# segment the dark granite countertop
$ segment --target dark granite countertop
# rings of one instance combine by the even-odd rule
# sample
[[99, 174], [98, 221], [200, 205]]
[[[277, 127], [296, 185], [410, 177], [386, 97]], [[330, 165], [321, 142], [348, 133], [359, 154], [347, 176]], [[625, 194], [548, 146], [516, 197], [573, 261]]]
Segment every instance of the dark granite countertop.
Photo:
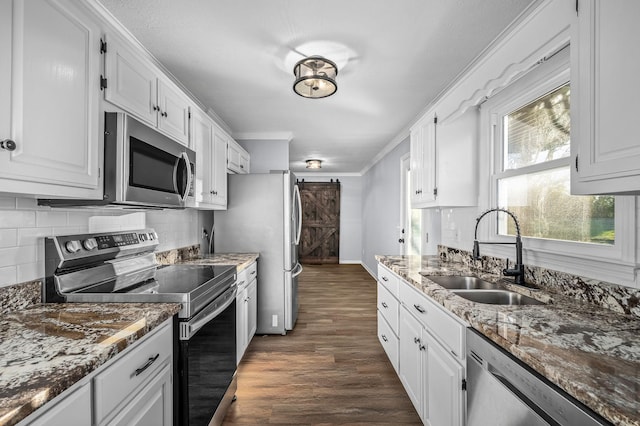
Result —
[[201, 256], [197, 258], [184, 261], [180, 263], [189, 264], [216, 265], [237, 265], [237, 272], [241, 272], [243, 270], [259, 258], [259, 253], [214, 253], [207, 255]]
[[[626, 425], [640, 425], [640, 319], [635, 316], [617, 313], [596, 305], [578, 301], [573, 298], [540, 290], [532, 290], [506, 283], [500, 276], [484, 274], [461, 263], [442, 262], [436, 256], [376, 256], [377, 260], [490, 339], [608, 420], [615, 424]], [[511, 306], [482, 304], [471, 302], [456, 295], [423, 276], [419, 272], [434, 275], [474, 275], [492, 282], [499, 281], [509, 289], [545, 301], [546, 305]]]
[[68, 304], [37, 304], [25, 309], [3, 314], [0, 320], [0, 425], [14, 425], [109, 360], [179, 311], [180, 304], [103, 303], [99, 304], [72, 303]]

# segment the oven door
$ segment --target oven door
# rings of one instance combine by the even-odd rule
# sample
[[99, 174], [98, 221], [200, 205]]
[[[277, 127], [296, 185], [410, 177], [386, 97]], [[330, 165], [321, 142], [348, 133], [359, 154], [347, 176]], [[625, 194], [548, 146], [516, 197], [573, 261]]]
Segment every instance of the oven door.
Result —
[[235, 393], [236, 381], [236, 286], [234, 285], [201, 311], [189, 320], [180, 321], [180, 347], [178, 360], [179, 380], [179, 407], [180, 425], [185, 426], [209, 425], [213, 418], [213, 424], [220, 424]]

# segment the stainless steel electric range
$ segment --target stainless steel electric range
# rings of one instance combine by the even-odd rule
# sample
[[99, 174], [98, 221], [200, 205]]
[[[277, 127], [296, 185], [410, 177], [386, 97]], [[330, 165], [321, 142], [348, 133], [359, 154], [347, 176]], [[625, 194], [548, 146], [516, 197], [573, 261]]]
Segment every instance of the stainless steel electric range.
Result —
[[58, 236], [45, 239], [45, 269], [46, 277], [43, 292], [44, 302], [86, 302], [97, 303], [120, 302], [173, 302], [181, 304], [177, 324], [177, 363], [174, 394], [175, 422], [184, 426], [220, 424], [236, 391], [236, 268], [232, 265], [172, 265], [158, 266], [153, 252], [158, 245], [158, 235], [151, 229], [134, 231]]

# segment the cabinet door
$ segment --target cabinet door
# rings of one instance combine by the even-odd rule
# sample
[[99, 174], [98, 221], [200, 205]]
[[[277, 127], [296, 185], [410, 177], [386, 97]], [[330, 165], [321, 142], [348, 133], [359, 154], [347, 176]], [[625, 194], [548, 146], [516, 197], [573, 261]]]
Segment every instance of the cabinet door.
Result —
[[241, 151], [239, 156], [240, 158], [240, 173], [246, 174], [250, 173], [250, 158], [248, 153], [244, 151]]
[[247, 346], [248, 346], [256, 332], [257, 328], [257, 279], [255, 279], [249, 284], [247, 297], [248, 297], [247, 327]]
[[[0, 66], [1, 84], [6, 86], [10, 81], [10, 90], [3, 91], [0, 109], [0, 140], [12, 139], [16, 146], [14, 151], [0, 150], [0, 191], [55, 196], [75, 196], [97, 198], [102, 196], [99, 174], [100, 147], [99, 82], [99, 68], [100, 62], [99, 43], [100, 27], [80, 5], [54, 0], [33, 1], [15, 0], [2, 2], [2, 19], [7, 27], [3, 27], [0, 48], [5, 55]], [[11, 63], [11, 71], [9, 75], [7, 62]]]
[[636, 127], [637, 118], [640, 114], [640, 85], [636, 84], [640, 72], [640, 53], [636, 43], [640, 36], [640, 27], [637, 22], [640, 11], [640, 2], [633, 0], [606, 1], [602, 0], [580, 0], [577, 20], [571, 43], [571, 83], [572, 87], [571, 112], [572, 127], [571, 131], [572, 151], [574, 159], [572, 170], [572, 193], [577, 194], [621, 193], [628, 192], [640, 193], [640, 139]]
[[214, 130], [213, 151], [213, 163], [210, 171], [212, 182], [213, 198], [212, 202], [216, 205], [226, 209], [227, 203], [227, 141], [226, 137], [219, 129], [215, 128]]
[[[11, 74], [12, 56], [12, 14], [13, 6], [12, 1], [4, 0], [0, 2], [0, 57], [4, 58], [0, 63], [0, 93], [6, 94], [0, 97], [0, 141], [11, 138], [11, 97], [7, 94], [11, 94], [12, 72]], [[0, 158], [8, 154], [0, 149]]]
[[150, 62], [146, 61], [130, 47], [115, 37], [107, 37], [107, 50], [105, 58], [105, 71], [107, 79], [107, 86], [104, 92], [105, 100], [119, 107], [150, 125], [155, 127], [158, 123], [157, 84], [158, 71]]
[[213, 194], [210, 168], [211, 169], [213, 161], [213, 127], [211, 121], [203, 114], [197, 111], [194, 111], [191, 118], [191, 137], [192, 147], [196, 154], [195, 196], [197, 207], [206, 207], [212, 203]]
[[423, 374], [422, 367], [423, 365], [422, 356], [424, 344], [422, 341], [422, 328], [419, 322], [403, 307], [400, 310], [399, 339], [399, 377], [416, 410], [422, 419], [423, 413]]
[[172, 394], [172, 364], [168, 361], [155, 377], [138, 392], [131, 402], [122, 409], [114, 420], [108, 423], [111, 426], [172, 426], [173, 401]]
[[234, 140], [229, 140], [227, 144], [227, 169], [234, 173], [241, 173], [240, 162], [240, 148]]
[[463, 410], [464, 394], [462, 388], [462, 380], [464, 376], [464, 368], [453, 359], [425, 330], [423, 336], [427, 349], [425, 359], [425, 367], [426, 371], [425, 378], [426, 382], [425, 387], [426, 399], [425, 416], [427, 423], [433, 426], [459, 426], [463, 424]]
[[91, 384], [89, 382], [71, 393], [52, 407], [47, 409], [45, 413], [34, 421], [27, 424], [30, 426], [83, 426], [90, 425], [92, 420], [92, 413], [91, 408], [92, 404], [91, 395]]
[[158, 128], [179, 142], [187, 146], [189, 145], [189, 113], [191, 102], [187, 96], [174, 85], [169, 82], [160, 80], [158, 83], [158, 99], [159, 109]]
[[[411, 140], [412, 192], [412, 207], [416, 208], [423, 207], [436, 200], [436, 177], [437, 173], [436, 148], [436, 118], [429, 114], [422, 119], [412, 130]], [[416, 170], [415, 177], [412, 171]]]

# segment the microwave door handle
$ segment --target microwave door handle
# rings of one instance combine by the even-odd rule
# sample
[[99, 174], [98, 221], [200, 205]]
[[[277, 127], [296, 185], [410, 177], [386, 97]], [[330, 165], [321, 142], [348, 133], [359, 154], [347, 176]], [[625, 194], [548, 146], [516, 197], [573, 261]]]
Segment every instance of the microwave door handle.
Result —
[[[178, 165], [182, 161], [184, 161], [186, 171], [187, 175], [187, 182], [183, 194], [179, 194], [182, 202], [185, 202], [190, 190], [192, 182], [192, 175], [191, 164], [188, 156], [186, 152], [182, 152], [178, 161]], [[178, 184], [177, 180], [179, 175], [176, 170], [176, 172], [174, 175], [174, 183], [177, 193], [178, 191]], [[176, 166], [179, 167], [179, 165]]]

